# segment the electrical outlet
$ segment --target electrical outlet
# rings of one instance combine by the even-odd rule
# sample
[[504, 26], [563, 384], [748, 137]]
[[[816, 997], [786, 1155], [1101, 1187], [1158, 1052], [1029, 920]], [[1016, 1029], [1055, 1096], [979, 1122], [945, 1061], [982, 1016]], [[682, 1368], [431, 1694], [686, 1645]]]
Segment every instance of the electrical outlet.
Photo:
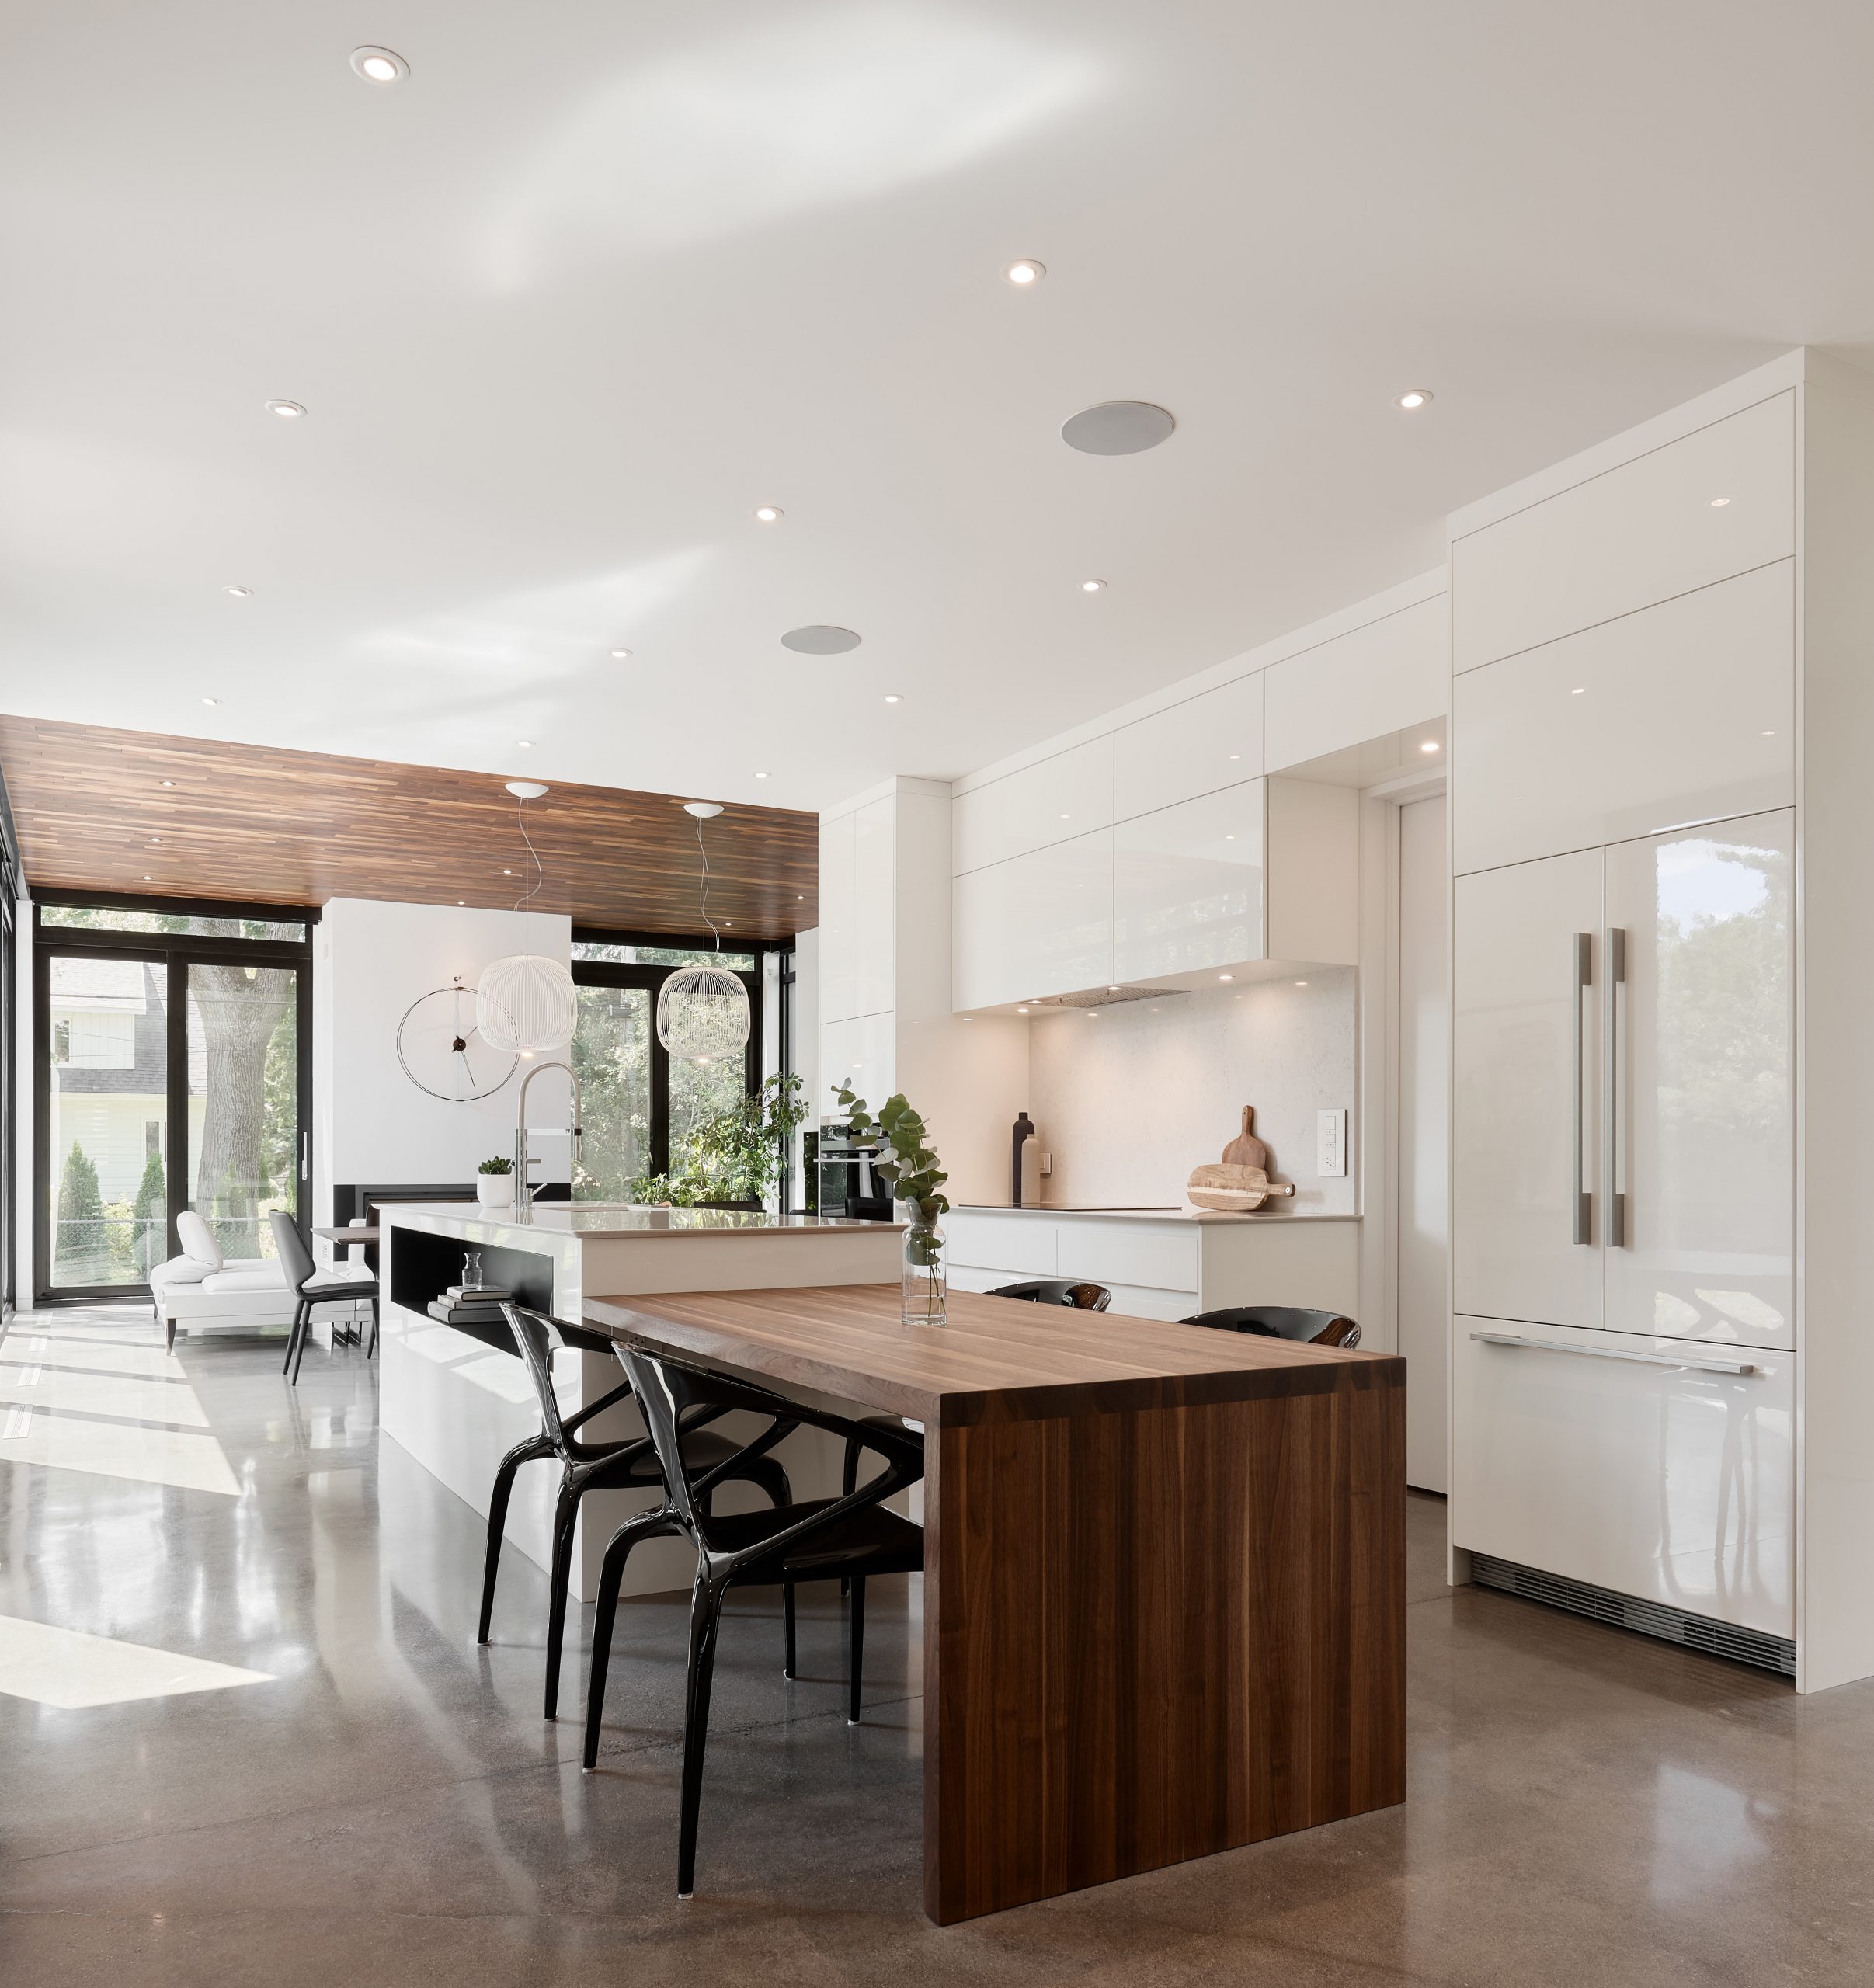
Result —
[[1317, 1175], [1322, 1177], [1344, 1177], [1347, 1172], [1347, 1111], [1344, 1109], [1320, 1110], [1317, 1115]]

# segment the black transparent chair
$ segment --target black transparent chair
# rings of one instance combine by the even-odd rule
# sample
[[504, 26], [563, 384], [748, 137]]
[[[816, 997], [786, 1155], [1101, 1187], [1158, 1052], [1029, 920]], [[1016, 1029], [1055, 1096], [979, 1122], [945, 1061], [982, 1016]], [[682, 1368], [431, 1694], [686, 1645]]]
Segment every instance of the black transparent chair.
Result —
[[[651, 1437], [594, 1443], [577, 1434], [592, 1419], [631, 1395], [628, 1379], [569, 1417], [562, 1416], [553, 1382], [552, 1360], [555, 1351], [579, 1350], [552, 1319], [510, 1303], [500, 1307], [534, 1388], [541, 1419], [541, 1431], [510, 1449], [499, 1466], [491, 1497], [478, 1641], [488, 1643], [506, 1519], [515, 1473], [525, 1462], [558, 1459], [562, 1472], [553, 1524], [544, 1715], [555, 1719], [579, 1502], [589, 1491], [602, 1489], [655, 1489], [664, 1483], [658, 1454]], [[791, 1493], [785, 1470], [777, 1460], [762, 1454], [742, 1457], [733, 1441], [700, 1427], [723, 1411], [694, 1415], [686, 1421], [680, 1441], [692, 1470], [711, 1472], [711, 1483], [739, 1479], [756, 1484], [777, 1507], [788, 1503]], [[785, 1596], [788, 1663], [793, 1654], [793, 1597]]]
[[1111, 1292], [1104, 1286], [1088, 1281], [1063, 1279], [1025, 1281], [996, 1288], [985, 1295], [1094, 1311], [1105, 1311], [1111, 1302]]
[[1294, 1342], [1354, 1348], [1360, 1343], [1361, 1329], [1355, 1322], [1329, 1309], [1264, 1305], [1221, 1309], [1190, 1316], [1180, 1322], [1213, 1329], [1285, 1339]]
[[336, 1272], [321, 1272], [293, 1217], [280, 1209], [268, 1211], [276, 1249], [287, 1283], [295, 1295], [295, 1308], [283, 1369], [295, 1387], [311, 1326], [312, 1309], [322, 1302], [369, 1301], [373, 1320], [366, 1355], [367, 1361], [375, 1351], [378, 1333], [379, 1283], [375, 1278], [353, 1279]]
[[657, 1537], [683, 1536], [696, 1550], [688, 1652], [677, 1885], [680, 1898], [693, 1895], [697, 1830], [712, 1681], [723, 1600], [735, 1585], [850, 1579], [847, 1675], [849, 1724], [859, 1722], [866, 1580], [874, 1576], [922, 1571], [923, 1529], [884, 1507], [884, 1501], [923, 1476], [923, 1439], [903, 1429], [867, 1428], [865, 1443], [885, 1459], [880, 1474], [850, 1494], [745, 1514], [714, 1514], [709, 1496], [725, 1469], [694, 1468], [682, 1432], [692, 1416], [740, 1410], [768, 1418], [768, 1426], [737, 1455], [743, 1460], [767, 1452], [803, 1423], [845, 1437], [854, 1426], [845, 1419], [631, 1347], [616, 1348], [662, 1463], [669, 1494], [662, 1507], [629, 1521], [614, 1534], [604, 1555], [593, 1627], [583, 1764], [596, 1767], [611, 1636], [627, 1560], [638, 1543]]

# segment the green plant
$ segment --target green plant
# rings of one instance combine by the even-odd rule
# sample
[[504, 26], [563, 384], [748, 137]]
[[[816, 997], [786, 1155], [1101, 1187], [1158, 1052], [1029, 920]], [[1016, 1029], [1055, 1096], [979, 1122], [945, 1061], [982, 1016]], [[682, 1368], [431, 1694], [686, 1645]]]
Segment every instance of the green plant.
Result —
[[75, 1139], [62, 1167], [58, 1195], [55, 1275], [75, 1281], [98, 1281], [106, 1268], [105, 1239], [101, 1232], [104, 1212], [96, 1167]]
[[[927, 1127], [901, 1093], [888, 1098], [874, 1120], [864, 1100], [845, 1082], [836, 1090], [837, 1100], [856, 1137], [861, 1138], [876, 1127], [885, 1142], [872, 1164], [874, 1171], [892, 1187], [895, 1198], [913, 1205], [918, 1223], [931, 1226], [951, 1205], [940, 1190], [948, 1177], [927, 1142]], [[906, 1245], [909, 1253], [916, 1240]]]
[[513, 1163], [510, 1156], [499, 1154], [484, 1159], [479, 1165], [478, 1173], [488, 1176], [504, 1176], [512, 1173]]
[[640, 1173], [629, 1183], [629, 1199], [652, 1204], [694, 1205], [700, 1202], [761, 1200], [780, 1179], [786, 1144], [808, 1116], [798, 1075], [791, 1072], [769, 1076], [758, 1090], [699, 1121], [686, 1139], [669, 1173]]
[[158, 1149], [149, 1154], [133, 1204], [133, 1267], [139, 1277], [148, 1275], [166, 1226], [166, 1180], [162, 1154]]

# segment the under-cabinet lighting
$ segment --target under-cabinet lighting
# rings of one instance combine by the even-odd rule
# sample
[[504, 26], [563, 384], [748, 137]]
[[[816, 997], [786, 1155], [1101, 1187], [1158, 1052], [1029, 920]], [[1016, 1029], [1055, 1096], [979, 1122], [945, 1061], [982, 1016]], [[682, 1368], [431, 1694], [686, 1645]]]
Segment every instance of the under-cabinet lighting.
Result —
[[1719, 496], [1711, 500], [1711, 508], [1723, 508], [1729, 506], [1731, 500], [1728, 496]]
[[1422, 752], [1428, 754], [1436, 753], [1440, 749], [1437, 741], [1425, 741], [1421, 742], [1420, 749]]
[[1222, 973], [1218, 976], [1220, 982], [1228, 982], [1233, 980], [1233, 975], [1229, 973]]

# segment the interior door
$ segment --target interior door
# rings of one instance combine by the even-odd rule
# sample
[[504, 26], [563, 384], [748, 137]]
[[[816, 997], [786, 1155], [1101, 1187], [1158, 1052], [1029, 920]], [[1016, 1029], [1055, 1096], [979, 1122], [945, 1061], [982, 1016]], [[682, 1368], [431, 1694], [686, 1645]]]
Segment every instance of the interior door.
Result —
[[1605, 1323], [1611, 1330], [1784, 1347], [1793, 1347], [1792, 886], [1793, 816], [1787, 809], [1609, 847], [1605, 856], [1609, 954], [1624, 953], [1624, 969], [1605, 989], [1609, 1032], [1608, 1139], [1615, 1200], [1605, 1252]]
[[1601, 1089], [1596, 992], [1600, 984], [1604, 896], [1604, 853], [1598, 848], [1459, 878], [1454, 893], [1452, 1252], [1455, 1309], [1500, 1319], [1597, 1328], [1604, 1322], [1598, 1163]]
[[1441, 794], [1411, 803], [1399, 810], [1399, 873], [1397, 1001], [1397, 1290], [1399, 1350], [1408, 1362], [1406, 1472], [1410, 1485], [1443, 1493], [1447, 1489], [1449, 948], [1448, 939], [1445, 801]]

